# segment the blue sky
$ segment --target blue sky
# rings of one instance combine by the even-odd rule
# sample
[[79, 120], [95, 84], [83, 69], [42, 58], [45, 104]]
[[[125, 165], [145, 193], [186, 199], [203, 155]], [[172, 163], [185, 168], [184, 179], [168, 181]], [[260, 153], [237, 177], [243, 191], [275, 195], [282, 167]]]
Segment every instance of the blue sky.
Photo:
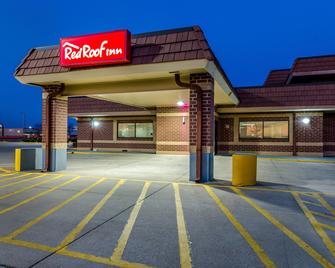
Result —
[[88, 1], [84, 0], [78, 1], [35, 1], [3, 0], [0, 4], [0, 25], [1, 29], [0, 54], [0, 121], [11, 127], [22, 127], [22, 113], [26, 114], [26, 126], [41, 122], [41, 90], [37, 87], [23, 86], [13, 78], [13, 74], [15, 69], [30, 48], [58, 44], [61, 37], [101, 32], [118, 29], [128, 29], [133, 33], [138, 33], [196, 25], [201, 26], [213, 50], [234, 86], [241, 86], [262, 84], [269, 70], [289, 67], [296, 57], [329, 54], [335, 54], [335, 21], [334, 17], [335, 1], [331, 0], [310, 1], [306, 0], [254, 1], [225, 0], [217, 1], [132, 1]]

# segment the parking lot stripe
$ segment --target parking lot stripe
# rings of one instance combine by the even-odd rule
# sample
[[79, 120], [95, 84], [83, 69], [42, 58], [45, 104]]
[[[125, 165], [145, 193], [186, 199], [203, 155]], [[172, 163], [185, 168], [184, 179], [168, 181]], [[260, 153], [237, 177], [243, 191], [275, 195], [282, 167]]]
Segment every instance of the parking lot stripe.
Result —
[[242, 237], [246, 240], [249, 245], [254, 251], [257, 255], [265, 267], [276, 267], [276, 266], [273, 261], [269, 258], [262, 247], [255, 241], [251, 235], [243, 226], [234, 216], [228, 208], [224, 205], [220, 199], [214, 192], [211, 188], [206, 185], [204, 187], [208, 193], [222, 211], [226, 216], [228, 219], [238, 231]]
[[192, 263], [191, 256], [189, 241], [184, 216], [181, 199], [180, 193], [179, 186], [177, 183], [173, 183], [173, 186], [175, 194], [176, 217], [177, 218], [178, 238], [179, 244], [180, 262], [181, 268], [188, 268], [192, 267]]
[[308, 201], [304, 200], [301, 200], [302, 202], [308, 205], [316, 206], [321, 207], [323, 207], [321, 204]]
[[38, 198], [48, 194], [60, 188], [77, 180], [81, 177], [79, 176], [76, 177], [58, 185], [54, 187], [40, 193], [22, 201], [16, 204], [4, 209], [0, 210], [0, 215], [4, 214], [17, 208]]
[[311, 212], [311, 213], [317, 216], [319, 216], [330, 219], [335, 221], [335, 217], [333, 216], [328, 215], [320, 212], [312, 211]]
[[28, 178], [23, 180], [17, 181], [19, 182], [14, 182], [3, 185], [0, 186], [0, 190], [1, 189], [15, 185], [20, 184], [22, 183], [31, 181], [42, 177], [47, 176], [47, 174], [40, 174], [40, 175], [30, 178]]
[[99, 211], [111, 197], [119, 187], [125, 183], [125, 181], [124, 180], [120, 180], [97, 204], [86, 216], [63, 240], [59, 245], [58, 248], [60, 248], [65, 249], [67, 245], [73, 241], [76, 237], [84, 228], [89, 222]]
[[2, 168], [0, 168], [0, 170], [6, 173], [11, 172], [9, 170]]
[[[127, 262], [122, 260], [118, 261], [114, 260], [114, 261], [108, 258], [100, 257], [75, 251], [65, 250], [61, 252], [57, 252], [57, 254], [70, 257], [84, 260], [92, 262], [97, 263], [116, 266], [120, 267], [137, 268], [149, 268], [151, 267], [143, 264]], [[0, 237], [0, 242], [17, 246], [24, 247], [31, 249], [44, 251], [52, 253], [58, 249], [49, 246], [22, 240], [13, 239], [9, 239], [4, 237]], [[30, 267], [35, 265], [34, 264], [30, 264]]]
[[143, 187], [140, 195], [137, 200], [135, 205], [132, 210], [127, 222], [118, 241], [116, 248], [115, 248], [111, 257], [112, 260], [121, 260], [122, 258], [123, 253], [126, 246], [132, 230], [133, 228], [138, 215], [143, 203], [145, 197], [151, 183], [150, 182], [146, 182]]
[[8, 193], [0, 196], [0, 200], [2, 200], [9, 197], [14, 195], [25, 191], [36, 187], [50, 182], [58, 179], [62, 177], [63, 177], [63, 175], [59, 175], [47, 180], [43, 181], [20, 189], [13, 192]]
[[103, 182], [105, 179], [103, 178], [83, 189], [65, 200], [56, 206], [50, 209], [41, 215], [19, 228], [14, 231], [5, 237], [11, 239], [12, 239], [19, 235], [20, 234], [26, 231], [34, 225], [50, 215], [61, 209], [66, 205], [72, 201], [79, 197], [99, 184]]
[[231, 187], [231, 189], [250, 205], [253, 207], [270, 222], [275, 226], [300, 247], [308, 254], [324, 267], [335, 267], [335, 266], [309, 245], [298, 236], [290, 230], [284, 225], [282, 224], [276, 219], [267, 211], [259, 206], [253, 201], [249, 198], [239, 189], [235, 187]]
[[11, 180], [18, 179], [29, 175], [31, 174], [21, 174], [21, 175], [14, 177], [6, 178], [2, 179], [1, 177], [0, 182], [3, 182]]
[[315, 193], [313, 194], [316, 199], [318, 199], [319, 202], [334, 216], [335, 216], [335, 211], [331, 205], [322, 197], [320, 193]]
[[17, 174], [19, 174], [19, 172], [10, 172], [12, 173], [1, 174], [0, 177], [1, 178], [14, 175]]
[[334, 231], [335, 231], [335, 227], [327, 224], [319, 223], [320, 226], [327, 229]]
[[306, 206], [303, 201], [300, 197], [298, 193], [292, 193], [293, 196], [300, 207], [315, 230], [322, 240], [325, 245], [328, 249], [332, 255], [334, 258], [335, 256], [335, 246], [334, 244], [322, 227], [311, 212]]

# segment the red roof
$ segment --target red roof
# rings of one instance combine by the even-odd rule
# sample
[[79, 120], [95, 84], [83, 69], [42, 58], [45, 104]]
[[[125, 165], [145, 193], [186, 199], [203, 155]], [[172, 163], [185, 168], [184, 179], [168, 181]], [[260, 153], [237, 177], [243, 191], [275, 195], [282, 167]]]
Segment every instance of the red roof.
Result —
[[266, 80], [264, 83], [264, 86], [272, 86], [285, 85], [286, 83], [291, 70], [289, 69], [283, 69], [281, 70], [274, 70], [270, 71]]
[[307, 57], [297, 58], [295, 61], [292, 68], [292, 73], [305, 72], [309, 72], [330, 71], [335, 71], [335, 55], [328, 55], [326, 56]]
[[[131, 64], [141, 64], [156, 63], [187, 60], [198, 59], [216, 60], [200, 27], [194, 26], [195, 27], [182, 28], [170, 30], [131, 35], [132, 46]], [[22, 76], [53, 73], [67, 72], [71, 70], [70, 68], [64, 68], [59, 65], [59, 45], [56, 46], [30, 49], [30, 51], [16, 71], [15, 76]]]
[[313, 84], [277, 86], [269, 87], [245, 87], [236, 89], [236, 94], [240, 101], [238, 107], [297, 107], [295, 106], [305, 107], [335, 106], [335, 83], [331, 84]]

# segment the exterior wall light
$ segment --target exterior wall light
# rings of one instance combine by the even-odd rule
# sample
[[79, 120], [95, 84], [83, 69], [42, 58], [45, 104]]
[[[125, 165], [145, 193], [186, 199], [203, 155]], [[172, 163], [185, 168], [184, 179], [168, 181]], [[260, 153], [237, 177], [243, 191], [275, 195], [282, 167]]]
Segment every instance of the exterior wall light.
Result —
[[306, 125], [308, 125], [310, 122], [310, 118], [309, 117], [305, 117], [302, 119], [302, 123]]
[[177, 102], [177, 106], [182, 107], [185, 105], [184, 101], [181, 100]]
[[97, 121], [93, 120], [92, 127], [96, 128], [100, 125], [99, 121]]

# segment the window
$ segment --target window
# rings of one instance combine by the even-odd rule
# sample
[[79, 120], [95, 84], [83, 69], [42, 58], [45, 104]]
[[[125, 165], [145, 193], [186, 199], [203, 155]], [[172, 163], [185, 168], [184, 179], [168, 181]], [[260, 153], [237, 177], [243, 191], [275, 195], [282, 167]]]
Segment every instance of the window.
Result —
[[289, 121], [284, 119], [285, 120], [254, 120], [240, 121], [239, 130], [240, 139], [271, 139], [288, 140], [289, 136]]
[[135, 124], [133, 123], [118, 123], [118, 137], [122, 138], [126, 138], [135, 137]]
[[118, 138], [152, 138], [153, 136], [153, 123], [151, 122], [137, 122], [131, 123], [133, 122], [129, 123], [118, 123]]
[[247, 121], [243, 122], [240, 122], [240, 138], [256, 138], [261, 139], [263, 136], [263, 122], [261, 121]]
[[288, 121], [264, 121], [264, 138], [281, 139], [288, 139]]
[[151, 123], [136, 123], [136, 137], [139, 138], [149, 138], [153, 137], [153, 124]]

